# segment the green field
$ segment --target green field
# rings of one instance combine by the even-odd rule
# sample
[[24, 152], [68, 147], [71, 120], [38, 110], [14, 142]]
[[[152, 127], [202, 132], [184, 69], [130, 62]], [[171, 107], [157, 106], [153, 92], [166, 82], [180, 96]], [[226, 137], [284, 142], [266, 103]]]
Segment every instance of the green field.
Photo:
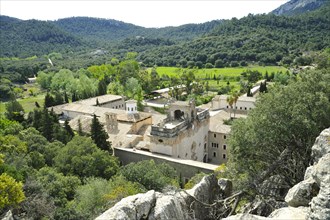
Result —
[[[24, 109], [26, 113], [32, 111], [35, 107], [35, 102], [38, 102], [40, 106], [43, 106], [44, 102], [45, 92], [41, 90], [39, 85], [37, 84], [27, 84], [23, 85], [23, 87], [25, 90], [21, 95], [22, 98], [17, 98], [17, 101], [21, 104]], [[5, 102], [0, 102], [0, 113], [4, 113], [6, 111], [5, 108]]]
[[[264, 75], [267, 71], [270, 75], [273, 71], [275, 73], [280, 71], [284, 72], [288, 70], [284, 67], [274, 66], [249, 66], [247, 67], [225, 68], [199, 69], [193, 69], [195, 72], [195, 77], [198, 79], [202, 79], [204, 83], [209, 82], [209, 91], [218, 91], [222, 87], [226, 87], [228, 82], [230, 83], [230, 87], [234, 90], [238, 90], [240, 88], [239, 84], [241, 73], [247, 70], [256, 70], [260, 72]], [[177, 77], [185, 71], [193, 70], [192, 69], [172, 67], [157, 67], [156, 69], [157, 73], [161, 76], [166, 75], [170, 77]]]
[[[17, 99], [17, 101], [21, 104], [24, 109], [26, 113], [32, 111], [35, 107], [35, 102], [38, 102], [40, 106], [43, 106], [44, 102], [44, 99], [45, 95], [41, 94], [42, 95], [32, 96], [27, 98], [21, 99]], [[5, 104], [7, 103], [1, 102], [0, 105], [0, 113], [4, 113], [6, 111], [5, 108]]]
[[[275, 66], [250, 66], [246, 67], [226, 68], [199, 69], [194, 69], [195, 72], [196, 70], [196, 77], [199, 78], [214, 78], [214, 74], [218, 79], [219, 76], [226, 77], [235, 77], [240, 76], [241, 73], [247, 70], [256, 70], [264, 74], [268, 71], [268, 73], [281, 71], [283, 72], [287, 71], [287, 69], [283, 67]], [[192, 69], [183, 68], [171, 67], [157, 67], [156, 69], [157, 73], [161, 76], [167, 74], [169, 77], [174, 76], [178, 76], [179, 73], [185, 70], [188, 71]]]

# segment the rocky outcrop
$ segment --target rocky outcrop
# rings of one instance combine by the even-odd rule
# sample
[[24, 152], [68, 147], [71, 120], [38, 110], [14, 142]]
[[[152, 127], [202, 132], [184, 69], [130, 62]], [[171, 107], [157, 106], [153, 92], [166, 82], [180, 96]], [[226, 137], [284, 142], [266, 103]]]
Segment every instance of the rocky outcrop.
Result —
[[[330, 128], [323, 131], [317, 139], [312, 149], [313, 165], [306, 170], [304, 180], [290, 189], [285, 198], [286, 203], [282, 202], [278, 202], [274, 199], [267, 200], [267, 203], [260, 198], [248, 206], [249, 214], [239, 214], [222, 219], [225, 220], [254, 220], [277, 219], [302, 219], [319, 220], [330, 219]], [[210, 212], [208, 204], [212, 204], [216, 200], [230, 196], [232, 189], [232, 181], [225, 179], [217, 180], [214, 175], [210, 175], [203, 178], [201, 182], [194, 186], [191, 190], [166, 193], [160, 193], [152, 190], [144, 194], [138, 194], [123, 199], [113, 207], [98, 217], [97, 220], [108, 220], [112, 219], [125, 220], [145, 219], [154, 220], [177, 219], [211, 219]], [[267, 217], [258, 216], [263, 213], [270, 213], [274, 208], [278, 208]], [[220, 213], [223, 211], [220, 206]], [[282, 207], [288, 205], [290, 207]], [[214, 213], [219, 217], [218, 213]]]
[[306, 207], [297, 207], [299, 208], [291, 207], [285, 207], [276, 210], [269, 215], [267, 219], [281, 219], [300, 220], [304, 220], [308, 211], [308, 208]]
[[[208, 204], [213, 203], [223, 192], [218, 185], [218, 181], [214, 175], [210, 175], [203, 178], [201, 182], [196, 185], [192, 189], [185, 191], [177, 191], [179, 192], [172, 191], [168, 193], [160, 193], [153, 190], [149, 191], [146, 193], [127, 197], [123, 199], [114, 206], [95, 219], [97, 220], [138, 220], [143, 219], [156, 220], [179, 219], [203, 219], [209, 214], [208, 209], [203, 206], [203, 203]], [[226, 180], [222, 186], [226, 189], [226, 193], [230, 192], [228, 188], [233, 184], [230, 181]]]
[[305, 218], [316, 220], [326, 219], [330, 219], [330, 127], [321, 132], [319, 136], [316, 140], [312, 148], [313, 165], [307, 168], [304, 179], [303, 181], [297, 184], [292, 188], [289, 191], [285, 199], [287, 203], [291, 206], [295, 207], [302, 206], [308, 207], [308, 211]]
[[277, 209], [271, 213], [268, 217], [263, 217], [251, 214], [259, 214], [269, 211], [266, 205], [261, 200], [257, 200], [248, 207], [248, 211], [250, 214], [240, 214], [226, 218], [223, 220], [244, 219], [249, 219], [253, 220], [264, 219], [298, 219], [321, 220], [330, 219], [330, 128], [324, 130], [316, 140], [312, 148], [313, 165], [307, 168], [305, 173], [304, 180], [297, 184], [289, 190], [285, 198], [286, 203], [290, 206]]
[[271, 12], [272, 13], [276, 15], [293, 15], [300, 14], [306, 12], [315, 10], [319, 8], [323, 5], [326, 4], [327, 0], [292, 0], [288, 2], [287, 2]]
[[14, 220], [11, 210], [9, 210], [6, 214], [1, 220]]
[[309, 179], [303, 181], [297, 184], [292, 188], [289, 190], [285, 198], [285, 200], [288, 204], [290, 206], [295, 207], [304, 206], [308, 206], [312, 198], [318, 194], [319, 188], [315, 181], [313, 179], [309, 178]]

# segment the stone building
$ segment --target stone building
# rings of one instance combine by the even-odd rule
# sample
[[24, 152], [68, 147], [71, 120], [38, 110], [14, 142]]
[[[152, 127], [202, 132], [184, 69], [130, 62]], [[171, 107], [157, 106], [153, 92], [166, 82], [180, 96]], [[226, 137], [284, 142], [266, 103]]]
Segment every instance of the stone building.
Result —
[[228, 148], [229, 150], [228, 141], [230, 131], [230, 127], [229, 125], [225, 125], [223, 124], [224, 120], [228, 120], [230, 118], [229, 114], [225, 111], [221, 111], [211, 117], [208, 136], [208, 152], [209, 158], [208, 162], [214, 164], [219, 164], [226, 163], [228, 160]]
[[159, 123], [151, 126], [150, 139], [150, 152], [164, 154], [172, 157], [204, 162], [208, 162], [208, 152], [207, 147], [208, 141], [209, 119], [209, 113], [208, 109], [197, 109], [194, 101], [186, 102], [181, 102], [177, 101], [177, 102], [172, 103], [168, 111], [167, 117]]
[[212, 110], [225, 109], [223, 110], [232, 111], [230, 110], [236, 111], [236, 113], [242, 114], [246, 114], [247, 112], [255, 107], [256, 98], [254, 97], [249, 97], [244, 95], [239, 97], [236, 103], [237, 104], [233, 104], [233, 108], [232, 110], [227, 101], [227, 95], [216, 95], [212, 100]]

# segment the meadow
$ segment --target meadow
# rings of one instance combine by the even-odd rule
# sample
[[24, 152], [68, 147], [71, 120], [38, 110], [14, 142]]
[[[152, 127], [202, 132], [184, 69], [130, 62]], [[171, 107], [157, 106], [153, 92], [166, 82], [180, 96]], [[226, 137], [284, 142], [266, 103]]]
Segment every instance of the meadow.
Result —
[[205, 83], [208, 82], [210, 91], [218, 91], [222, 87], [226, 87], [228, 82], [229, 82], [231, 88], [238, 91], [239, 87], [239, 82], [241, 77], [241, 73], [242, 73], [248, 70], [254, 71], [256, 70], [260, 72], [264, 75], [268, 72], [268, 74], [275, 73], [282, 71], [283, 72], [287, 71], [286, 67], [272, 66], [249, 66], [245, 67], [231, 67], [223, 68], [201, 69], [193, 69], [173, 67], [157, 67], [156, 70], [159, 75], [162, 76], [166, 75], [170, 77], [177, 77], [185, 71], [193, 70], [195, 74], [196, 79], [198, 79]]
[[270, 75], [271, 71], [275, 73], [280, 71], [284, 72], [288, 70], [284, 67], [276, 66], [248, 66], [246, 67], [232, 67], [222, 68], [200, 69], [190, 69], [186, 68], [170, 67], [157, 67], [156, 69], [157, 73], [161, 76], [164, 75], [168, 75], [169, 77], [176, 76], [181, 72], [184, 71], [194, 70], [196, 78], [204, 78], [202, 79], [210, 78], [214, 78], [214, 76], [219, 79], [219, 76], [226, 77], [234, 77], [241, 76], [241, 73], [247, 70], [251, 70], [252, 71], [256, 70], [260, 72], [264, 75], [267, 71]]

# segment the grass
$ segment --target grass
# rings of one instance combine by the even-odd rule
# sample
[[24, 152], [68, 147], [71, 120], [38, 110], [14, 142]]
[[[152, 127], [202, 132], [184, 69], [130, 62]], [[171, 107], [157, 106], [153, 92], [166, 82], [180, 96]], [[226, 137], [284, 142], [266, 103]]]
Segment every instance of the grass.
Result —
[[[40, 106], [43, 106], [44, 102], [44, 99], [45, 95], [43, 94], [39, 94], [39, 95], [27, 97], [22, 99], [17, 99], [17, 101], [21, 104], [24, 109], [25, 113], [27, 113], [34, 110], [33, 109], [37, 106], [35, 106], [35, 102], [38, 102]], [[1, 102], [0, 105], [0, 113], [4, 113], [6, 111], [5, 106], [6, 102]]]
[[[24, 109], [25, 112], [27, 113], [31, 111], [35, 108], [35, 102], [38, 102], [40, 106], [43, 106], [44, 102], [45, 93], [44, 92], [40, 90], [40, 88], [38, 84], [26, 84], [22, 86], [26, 91], [23, 92], [22, 97], [23, 98], [18, 98], [17, 101], [21, 104]], [[0, 113], [4, 113], [6, 111], [5, 106], [6, 102], [0, 102]]]
[[238, 83], [241, 77], [241, 73], [247, 70], [251, 70], [252, 71], [256, 70], [260, 72], [264, 75], [268, 72], [268, 74], [275, 73], [280, 71], [284, 72], [288, 70], [284, 67], [274, 66], [249, 66], [245, 67], [234, 67], [236, 68], [231, 67], [223, 68], [201, 69], [193, 69], [173, 67], [157, 67], [156, 70], [160, 76], [167, 75], [170, 77], [177, 77], [184, 71], [188, 71], [190, 70], [195, 71], [195, 77], [205, 82], [208, 81], [209, 85], [209, 91], [218, 91], [222, 87], [226, 87], [228, 82], [230, 82], [230, 86], [234, 90], [239, 90], [240, 87]]
[[156, 69], [157, 73], [161, 76], [166, 74], [167, 75], [171, 77], [174, 76], [178, 76], [181, 71], [182, 73], [182, 70], [188, 70], [186, 71], [192, 70], [196, 71], [195, 77], [199, 78], [208, 78], [213, 79], [214, 75], [218, 78], [220, 77], [218, 76], [225, 77], [237, 77], [241, 76], [241, 73], [247, 70], [256, 70], [265, 75], [266, 71], [270, 74], [272, 72], [276, 72], [280, 71], [284, 72], [288, 70], [287, 69], [283, 67], [275, 66], [249, 66], [247, 67], [239, 67], [231, 68], [233, 67], [223, 68], [201, 69], [189, 69], [185, 68], [169, 67], [157, 67]]

